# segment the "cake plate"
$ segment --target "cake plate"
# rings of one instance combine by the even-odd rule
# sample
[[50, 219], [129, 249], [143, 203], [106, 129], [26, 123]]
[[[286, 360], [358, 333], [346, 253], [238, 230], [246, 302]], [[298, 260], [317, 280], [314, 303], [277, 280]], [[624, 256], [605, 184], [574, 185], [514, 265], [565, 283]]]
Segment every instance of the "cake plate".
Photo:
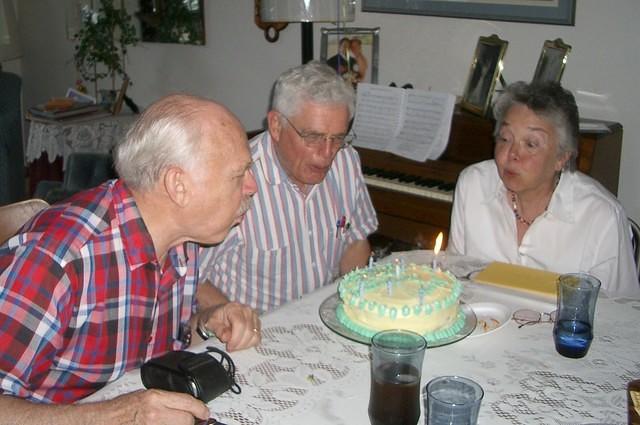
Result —
[[[346, 338], [364, 344], [370, 345], [371, 337], [366, 337], [346, 327], [338, 320], [336, 310], [342, 303], [338, 293], [334, 293], [322, 302], [319, 308], [319, 314], [322, 321], [329, 329]], [[465, 322], [463, 327], [455, 334], [448, 337], [435, 340], [428, 340], [427, 348], [433, 348], [457, 342], [472, 333], [476, 326], [477, 319], [475, 314], [470, 306], [461, 302], [461, 309], [465, 316]]]

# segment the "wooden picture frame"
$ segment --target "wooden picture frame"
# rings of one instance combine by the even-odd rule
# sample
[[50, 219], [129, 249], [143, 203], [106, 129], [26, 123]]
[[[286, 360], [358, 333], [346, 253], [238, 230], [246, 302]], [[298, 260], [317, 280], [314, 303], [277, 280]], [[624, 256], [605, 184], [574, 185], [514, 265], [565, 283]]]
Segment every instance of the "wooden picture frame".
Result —
[[539, 59], [532, 80], [534, 82], [542, 82], [551, 81], [560, 83], [565, 67], [567, 61], [568, 55], [571, 50], [571, 46], [564, 43], [562, 39], [560, 38], [553, 40], [546, 40], [543, 45]]
[[206, 42], [204, 0], [192, 0], [188, 1], [178, 0], [138, 0], [139, 9], [135, 14], [139, 21], [140, 38], [142, 42], [170, 43], [199, 45], [204, 46]]
[[496, 84], [500, 77], [503, 66], [502, 61], [508, 46], [508, 41], [500, 39], [497, 35], [494, 34], [488, 37], [479, 37], [470, 69], [461, 104], [462, 107], [477, 115], [486, 116]]
[[[371, 28], [321, 28], [321, 47], [320, 60], [330, 65], [346, 79], [356, 85], [361, 82], [377, 84], [378, 80], [379, 46], [379, 27]], [[363, 62], [358, 60], [358, 55], [350, 53], [355, 46], [351, 47], [354, 43], [358, 44], [364, 57], [364, 72], [360, 69]], [[339, 49], [344, 52], [346, 48], [347, 53], [339, 54]], [[348, 50], [345, 43], [349, 45]]]
[[461, 18], [521, 22], [557, 25], [568, 25], [573, 26], [575, 22], [575, 16], [576, 0], [533, 1], [529, 0], [480, 0], [476, 1], [468, 0], [463, 1], [455, 0], [362, 0], [362, 12], [371, 12], [409, 14]]

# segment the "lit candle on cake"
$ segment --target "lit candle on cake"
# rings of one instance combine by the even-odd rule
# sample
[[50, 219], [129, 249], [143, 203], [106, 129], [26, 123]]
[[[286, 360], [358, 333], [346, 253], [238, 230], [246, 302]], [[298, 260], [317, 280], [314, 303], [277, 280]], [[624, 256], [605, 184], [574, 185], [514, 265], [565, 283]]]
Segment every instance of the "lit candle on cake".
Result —
[[438, 262], [438, 255], [442, 245], [443, 233], [439, 232], [438, 236], [437, 236], [433, 252], [432, 267], [434, 270], [438, 270], [439, 272], [440, 268]]
[[401, 272], [400, 268], [399, 259], [397, 258], [394, 260], [395, 264], [395, 272], [396, 278], [400, 278], [400, 274]]

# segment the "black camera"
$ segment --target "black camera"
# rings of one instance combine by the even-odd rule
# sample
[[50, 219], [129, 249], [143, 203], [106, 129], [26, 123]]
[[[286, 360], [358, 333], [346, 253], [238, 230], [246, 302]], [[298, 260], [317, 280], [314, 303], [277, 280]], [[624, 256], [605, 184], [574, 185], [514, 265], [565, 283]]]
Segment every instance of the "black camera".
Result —
[[191, 395], [206, 403], [230, 389], [234, 393], [239, 394], [241, 389], [235, 381], [235, 365], [227, 353], [214, 347], [206, 347], [207, 351], [198, 354], [186, 351], [172, 351], [144, 363], [141, 368], [141, 376], [144, 386], [149, 389], [155, 388], [170, 391], [186, 393]]

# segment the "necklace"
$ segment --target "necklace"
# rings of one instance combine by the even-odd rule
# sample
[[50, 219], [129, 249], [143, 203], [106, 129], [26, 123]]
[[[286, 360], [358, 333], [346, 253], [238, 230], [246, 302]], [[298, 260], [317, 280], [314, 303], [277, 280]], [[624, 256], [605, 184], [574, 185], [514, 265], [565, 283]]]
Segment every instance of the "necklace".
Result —
[[[511, 200], [512, 208], [515, 218], [519, 221], [527, 226], [531, 226], [535, 218], [532, 220], [528, 220], [523, 217], [518, 210], [517, 197], [516, 193], [510, 190], [509, 191], [511, 194]], [[547, 211], [552, 196], [555, 189], [559, 183], [561, 176], [561, 171], [556, 176], [554, 184], [553, 189], [550, 196], [544, 211]]]
[[519, 213], [517, 204], [517, 200], [515, 192], [511, 192], [511, 196], [512, 208], [515, 218], [519, 221], [527, 226], [531, 226], [532, 222], [532, 221], [527, 220]]

